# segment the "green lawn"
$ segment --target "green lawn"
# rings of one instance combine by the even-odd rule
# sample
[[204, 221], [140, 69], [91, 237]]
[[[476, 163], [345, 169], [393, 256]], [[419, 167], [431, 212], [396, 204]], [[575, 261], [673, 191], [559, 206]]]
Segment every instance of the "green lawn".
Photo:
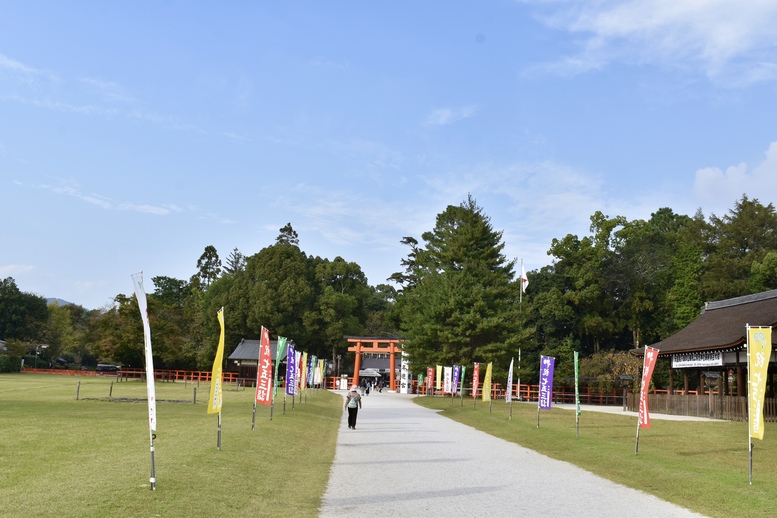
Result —
[[[183, 516], [204, 515], [257, 516], [275, 515], [316, 516], [327, 484], [342, 414], [341, 397], [326, 391], [309, 391], [306, 403], [297, 401], [293, 410], [289, 397], [285, 416], [281, 399], [270, 422], [268, 407], [258, 408], [256, 431], [251, 431], [253, 391], [228, 388], [224, 393], [222, 451], [217, 450], [217, 416], [205, 414], [209, 385], [204, 383], [197, 388], [198, 404], [166, 402], [161, 400], [192, 400], [193, 384], [157, 382], [156, 491], [149, 491], [150, 460], [146, 402], [106, 401], [111, 389], [111, 378], [2, 374], [0, 382], [0, 516]], [[495, 402], [492, 413], [479, 401], [475, 411], [470, 398], [462, 408], [459, 400], [419, 397], [417, 403], [442, 410], [445, 416], [558, 459], [565, 460], [604, 477], [711, 516], [772, 516], [777, 508], [777, 426], [767, 422], [764, 441], [754, 441], [754, 485], [749, 485], [746, 423], [653, 421], [651, 429], [641, 431], [639, 456], [634, 455], [636, 418], [592, 412], [582, 414], [579, 439], [575, 438], [574, 412], [557, 408], [542, 412], [538, 429], [536, 404], [513, 404], [513, 420], [508, 420], [508, 404]], [[134, 381], [113, 384], [113, 398], [145, 398], [145, 383]], [[76, 388], [80, 380], [80, 400], [76, 401]]]
[[[197, 404], [168, 402], [162, 400], [192, 400], [195, 384], [157, 382], [156, 391], [158, 402], [155, 448], [157, 491], [150, 491], [150, 452], [146, 402], [105, 401], [111, 390], [111, 378], [67, 377], [26, 374], [1, 374], [0, 385], [0, 516], [146, 516], [264, 516], [273, 515], [316, 516], [328, 479], [342, 413], [340, 397], [327, 391], [308, 391], [307, 400], [293, 405], [290, 397], [284, 414], [281, 394], [270, 422], [269, 407], [258, 407], [256, 429], [251, 431], [253, 390], [225, 389], [222, 419], [222, 450], [217, 450], [218, 415], [205, 413], [209, 387], [205, 382], [197, 388]], [[146, 398], [144, 381], [113, 382], [113, 398]], [[80, 380], [80, 400], [75, 399]]]
[[576, 438], [574, 411], [557, 408], [542, 412], [537, 428], [537, 404], [513, 403], [513, 418], [508, 420], [510, 406], [502, 400], [493, 403], [491, 414], [487, 403], [478, 402], [475, 410], [471, 399], [466, 399], [464, 408], [457, 399], [452, 406], [450, 398], [419, 397], [414, 401], [429, 408], [442, 409], [445, 416], [554, 458], [569, 462], [612, 481], [641, 490], [708, 516], [774, 516], [777, 512], [777, 425], [767, 422], [763, 441], [754, 440], [753, 486], [749, 486], [747, 437], [747, 424], [742, 422], [704, 422], [651, 420], [651, 428], [640, 430], [639, 454], [635, 456], [636, 417], [586, 411], [580, 418], [579, 438]]

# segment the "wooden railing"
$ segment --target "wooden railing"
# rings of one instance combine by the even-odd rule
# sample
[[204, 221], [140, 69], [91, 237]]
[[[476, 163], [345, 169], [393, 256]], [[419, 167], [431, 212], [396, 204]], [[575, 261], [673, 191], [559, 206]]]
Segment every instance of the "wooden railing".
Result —
[[[139, 368], [123, 368], [119, 371], [112, 372], [89, 370], [55, 369], [45, 369], [27, 368], [25, 367], [22, 372], [27, 373], [32, 373], [77, 376], [95, 376], [115, 378], [118, 380], [141, 379], [145, 379], [145, 369]], [[211, 378], [211, 371], [199, 371], [164, 369], [154, 369], [154, 376], [156, 381], [169, 381], [210, 382]], [[222, 371], [222, 378], [225, 383], [235, 383], [238, 378], [238, 372]]]

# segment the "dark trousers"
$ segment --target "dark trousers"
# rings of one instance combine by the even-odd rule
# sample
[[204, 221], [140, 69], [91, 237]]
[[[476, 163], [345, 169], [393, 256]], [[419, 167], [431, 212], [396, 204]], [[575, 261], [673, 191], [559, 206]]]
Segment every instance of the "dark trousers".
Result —
[[355, 428], [358, 410], [358, 408], [348, 408], [348, 426], [354, 428]]

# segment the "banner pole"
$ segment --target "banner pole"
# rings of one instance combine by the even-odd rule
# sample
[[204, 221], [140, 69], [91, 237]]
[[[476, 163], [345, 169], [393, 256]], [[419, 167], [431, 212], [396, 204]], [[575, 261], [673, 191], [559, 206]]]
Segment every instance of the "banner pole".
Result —
[[748, 376], [747, 385], [748, 389], [747, 398], [747, 409], [748, 421], [747, 425], [748, 431], [748, 446], [749, 468], [749, 484], [752, 485], [752, 481], [753, 455], [752, 456], [753, 444], [751, 430], [752, 410], [751, 405], [752, 399], [751, 395], [752, 387], [751, 380], [750, 357], [750, 342], [749, 344], [750, 331], [749, 322], [746, 326], [746, 335], [748, 338], [746, 345], [746, 352], [747, 350], [746, 358], [748, 369]]
[[509, 420], [512, 420], [512, 407], [513, 405], [512, 400], [511, 398], [509, 409]]
[[256, 405], [256, 401], [254, 401], [253, 408], [253, 412], [251, 429], [253, 432], [255, 428], [256, 414], [256, 410], [257, 406]]
[[749, 484], [752, 485], [753, 477], [753, 453], [752, 455], [753, 449], [753, 445], [752, 440], [753, 439], [749, 438]]
[[518, 361], [518, 365], [517, 388], [516, 395], [519, 401], [523, 400], [522, 399], [521, 394], [521, 379], [520, 375], [521, 369], [521, 348], [519, 348]]
[[639, 455], [638, 454], [639, 437], [639, 433], [640, 427], [639, 419], [638, 417], [636, 433], [635, 448], [635, 456]]
[[576, 411], [576, 438], [579, 439], [579, 413], [578, 415]]
[[222, 416], [221, 411], [219, 411], [218, 416], [218, 425], [217, 444], [217, 448], [220, 452], [221, 448], [221, 444], [222, 424]]
[[579, 439], [579, 425], [580, 407], [578, 367], [579, 359], [578, 351], [574, 351], [574, 356], [575, 390], [575, 404], [576, 426], [576, 439]]
[[151, 491], [155, 491], [156, 487], [155, 467], [154, 454], [155, 450], [154, 445], [155, 434], [150, 430], [150, 452], [151, 466], [150, 487]]
[[537, 428], [541, 427], [540, 426], [540, 408], [538, 403], [537, 418]]

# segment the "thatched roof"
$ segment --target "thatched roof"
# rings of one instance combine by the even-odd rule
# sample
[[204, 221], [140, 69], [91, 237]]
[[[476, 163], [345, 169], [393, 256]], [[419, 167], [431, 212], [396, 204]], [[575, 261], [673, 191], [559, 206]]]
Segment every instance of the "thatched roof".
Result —
[[[712, 302], [706, 303], [700, 316], [686, 327], [664, 340], [652, 345], [659, 349], [660, 356], [691, 352], [721, 350], [737, 350], [746, 344], [746, 326], [775, 326], [777, 322], [777, 290]], [[641, 356], [644, 352], [644, 348], [634, 351]], [[773, 343], [777, 336], [773, 335]]]

